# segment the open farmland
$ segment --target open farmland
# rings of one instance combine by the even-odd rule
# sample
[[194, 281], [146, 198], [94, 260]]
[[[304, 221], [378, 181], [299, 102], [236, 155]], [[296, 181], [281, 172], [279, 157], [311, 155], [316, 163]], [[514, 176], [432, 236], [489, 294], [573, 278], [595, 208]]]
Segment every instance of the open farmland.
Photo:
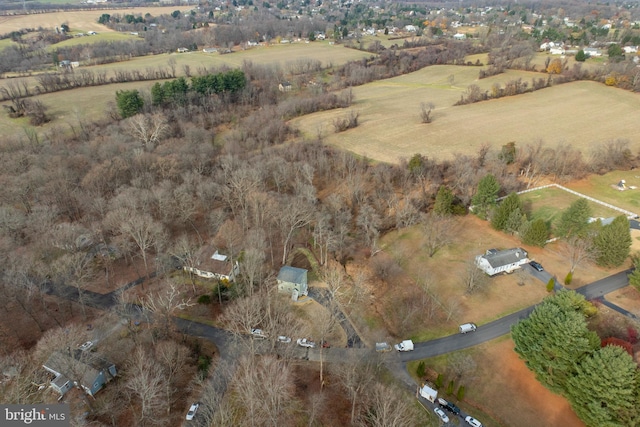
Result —
[[90, 43], [122, 41], [127, 40], [138, 39], [139, 37], [130, 34], [110, 31], [106, 31], [94, 35], [81, 37], [75, 37], [61, 42], [51, 46], [49, 46], [49, 50], [54, 51], [59, 48], [62, 48], [80, 45], [85, 45]]
[[[273, 64], [287, 70], [287, 64], [310, 59], [320, 60], [325, 65], [337, 65], [371, 55], [372, 54], [327, 43], [311, 43], [309, 44], [291, 44], [262, 47], [225, 55], [194, 52], [182, 54], [163, 54], [135, 58], [129, 61], [82, 68], [96, 72], [107, 71], [108, 78], [117, 70], [159, 68], [169, 69], [169, 59], [175, 59], [176, 75], [184, 75], [184, 66], [189, 66], [194, 74], [199, 67], [210, 69], [224, 66], [240, 68], [245, 60], [258, 64]], [[60, 123], [60, 119], [69, 117], [73, 109], [83, 112], [84, 117], [91, 119], [101, 117], [108, 102], [115, 101], [116, 90], [149, 89], [156, 81], [146, 81], [82, 88], [42, 95], [37, 97], [46, 106], [53, 121], [37, 129], [45, 130]], [[0, 117], [0, 132], [6, 135], [21, 133], [27, 121], [11, 119], [4, 112]], [[36, 76], [0, 80], [0, 87], [9, 83], [19, 85], [26, 81], [27, 86], [32, 88], [37, 85]], [[73, 104], [68, 102], [73, 98]]]
[[[629, 139], [632, 152], [640, 148], [640, 141], [637, 136], [637, 116], [631, 112], [640, 110], [640, 99], [636, 94], [597, 83], [584, 81], [560, 85], [526, 94], [457, 107], [453, 106], [470, 84], [476, 84], [487, 91], [495, 83], [521, 77], [528, 83], [533, 78], [546, 78], [545, 74], [510, 71], [504, 74], [477, 81], [478, 67], [434, 66], [406, 75], [353, 88], [356, 101], [351, 109], [360, 113], [359, 127], [339, 134], [334, 134], [333, 120], [346, 114], [344, 110], [317, 113], [293, 121], [306, 135], [315, 135], [321, 130], [326, 142], [379, 161], [394, 162], [417, 153], [436, 158], [452, 158], [458, 153], [475, 153], [481, 145], [487, 143], [495, 148], [513, 140], [519, 146], [541, 140], [552, 145], [562, 142], [578, 147], [588, 154], [594, 145], [613, 139]], [[433, 123], [422, 124], [419, 115], [421, 102], [434, 102]], [[447, 78], [451, 74], [455, 78], [453, 86], [449, 86]]]
[[25, 28], [39, 28], [39, 27], [52, 29], [66, 22], [72, 30], [104, 32], [109, 32], [114, 31], [96, 22], [103, 13], [125, 15], [123, 14], [144, 15], [148, 13], [154, 16], [169, 14], [176, 10], [187, 11], [191, 9], [190, 7], [180, 6], [170, 6], [168, 7], [151, 7], [119, 8], [107, 9], [103, 8], [91, 10], [42, 13], [25, 15], [0, 16], [0, 33], [7, 33]]

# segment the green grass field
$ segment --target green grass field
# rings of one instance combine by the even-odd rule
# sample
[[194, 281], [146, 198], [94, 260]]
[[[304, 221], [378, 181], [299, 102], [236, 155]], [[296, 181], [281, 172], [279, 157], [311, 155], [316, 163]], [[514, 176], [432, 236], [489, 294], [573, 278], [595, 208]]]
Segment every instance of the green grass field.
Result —
[[0, 40], [0, 51], [10, 46], [14, 45], [15, 42], [14, 42], [9, 38], [5, 39]]
[[[53, 51], [59, 48], [63, 48], [94, 43], [102, 41], [112, 42], [113, 41], [120, 41], [136, 39], [140, 37], [131, 35], [127, 33], [109, 32], [103, 32], [95, 35], [79, 37], [75, 37], [56, 44], [49, 46], [48, 50]], [[74, 35], [80, 33], [86, 34], [89, 30], [77, 29], [71, 34]]]
[[[616, 171], [603, 175], [592, 175], [583, 181], [572, 183], [565, 185], [569, 188], [622, 208], [640, 214], [640, 171], [636, 170], [628, 171]], [[625, 180], [627, 189], [623, 191], [616, 190], [614, 187], [620, 180]]]
[[[557, 225], [564, 211], [574, 202], [580, 197], [557, 188], [547, 188], [523, 194], [520, 197], [526, 210], [529, 214], [531, 219], [542, 219], [547, 222], [551, 223], [553, 229]], [[620, 215], [620, 212], [608, 208], [597, 203], [589, 202], [593, 217], [607, 218]], [[599, 200], [597, 195], [591, 193], [587, 194]], [[613, 201], [612, 204], [616, 205]]]

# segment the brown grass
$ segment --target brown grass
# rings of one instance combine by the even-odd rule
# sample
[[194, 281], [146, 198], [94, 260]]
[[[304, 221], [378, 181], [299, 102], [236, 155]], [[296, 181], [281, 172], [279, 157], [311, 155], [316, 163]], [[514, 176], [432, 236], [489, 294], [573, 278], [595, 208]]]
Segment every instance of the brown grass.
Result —
[[164, 14], [171, 14], [174, 10], [187, 11], [192, 7], [178, 6], [168, 6], [166, 7], [148, 7], [101, 9], [80, 11], [54, 12], [25, 15], [4, 16], [0, 17], [0, 32], [5, 33], [19, 30], [25, 28], [32, 28], [36, 29], [40, 27], [45, 28], [52, 29], [64, 23], [68, 24], [71, 30], [91, 31], [102, 32], [109, 32], [114, 31], [98, 23], [98, 18], [105, 13], [113, 15], [118, 14], [123, 15], [127, 14], [142, 15], [149, 13], [154, 16], [158, 16]]
[[484, 344], [473, 349], [471, 353], [478, 367], [471, 378], [464, 380], [467, 391], [465, 402], [469, 404], [471, 413], [475, 412], [473, 407], [488, 414], [503, 426], [535, 427], [542, 426], [583, 427], [584, 423], [573, 412], [567, 400], [543, 387], [514, 351], [514, 342], [509, 339]]
[[[490, 248], [500, 248], [522, 247], [529, 252], [529, 257], [542, 263], [547, 271], [561, 279], [568, 273], [566, 262], [559, 253], [558, 244], [549, 244], [544, 249], [523, 245], [518, 238], [493, 230], [487, 222], [470, 215], [457, 219], [456, 237], [452, 245], [436, 253], [433, 258], [429, 258], [422, 247], [420, 232], [416, 227], [388, 234], [380, 242], [384, 251], [398, 261], [406, 274], [406, 278], [401, 275], [390, 284], [376, 283], [372, 290], [372, 305], [365, 308], [366, 314], [360, 315], [366, 319], [375, 313], [383, 319], [389, 330], [398, 330], [390, 313], [394, 313], [399, 293], [422, 295], [416, 281], [427, 281], [431, 290], [442, 302], [456, 300], [459, 305], [457, 314], [448, 322], [425, 322], [415, 325], [415, 331], [409, 331], [421, 340], [455, 333], [461, 321], [471, 321], [481, 324], [539, 302], [547, 295], [545, 284], [527, 274], [517, 272], [510, 275], [502, 275], [491, 278], [485, 291], [468, 294], [462, 283], [462, 278], [468, 261]], [[586, 284], [614, 273], [593, 265], [587, 265], [576, 270], [573, 283], [577, 285]]]
[[[577, 146], [587, 154], [600, 143], [616, 138], [628, 139], [632, 150], [640, 149], [640, 141], [636, 139], [635, 118], [628, 112], [640, 109], [640, 99], [633, 93], [591, 82], [578, 82], [560, 85], [532, 93], [462, 106], [453, 106], [470, 84], [476, 84], [488, 91], [494, 83], [516, 78], [529, 82], [534, 78], [546, 78], [545, 74], [510, 71], [487, 79], [476, 80], [479, 68], [473, 67], [434, 66], [410, 74], [368, 84], [354, 89], [356, 103], [351, 108], [360, 113], [360, 126], [338, 135], [332, 132], [331, 124], [334, 118], [344, 113], [340, 111], [321, 112], [291, 121], [307, 135], [316, 135], [320, 130], [326, 142], [376, 160], [395, 163], [416, 153], [435, 158], [454, 158], [457, 153], [475, 153], [482, 144], [488, 144], [495, 148], [513, 140], [519, 146], [541, 140], [552, 145], [562, 142]], [[419, 116], [420, 102], [434, 102], [433, 123], [422, 124]], [[456, 82], [449, 87], [446, 77], [453, 74]], [[597, 126], [588, 125], [588, 120], [597, 120]], [[577, 121], [577, 117], [584, 118], [583, 122]]]

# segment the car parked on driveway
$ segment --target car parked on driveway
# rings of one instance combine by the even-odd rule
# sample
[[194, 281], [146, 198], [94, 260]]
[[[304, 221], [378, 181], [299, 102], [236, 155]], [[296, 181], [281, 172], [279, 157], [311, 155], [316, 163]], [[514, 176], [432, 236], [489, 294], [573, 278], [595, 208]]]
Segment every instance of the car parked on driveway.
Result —
[[459, 415], [460, 414], [460, 410], [456, 405], [451, 402], [449, 402], [442, 398], [438, 398], [437, 400], [439, 405], [444, 408], [446, 409], [455, 415]]
[[539, 272], [545, 271], [544, 270], [543, 266], [539, 263], [535, 261], [530, 261], [529, 264], [532, 267]]
[[254, 328], [252, 328], [250, 332], [251, 332], [251, 335], [257, 338], [267, 338], [267, 336], [262, 329]]
[[315, 348], [316, 344], [306, 338], [301, 338], [297, 339], [297, 345], [302, 347], [309, 348]]
[[435, 409], [434, 407], [434, 412], [440, 419], [443, 423], [447, 423], [449, 422], [449, 418], [448, 417], [443, 410], [437, 407]]
[[94, 344], [92, 341], [87, 341], [79, 346], [79, 349], [82, 351], [86, 351], [92, 348]]
[[199, 407], [199, 404], [197, 403], [193, 403], [189, 409], [188, 413], [186, 415], [186, 420], [193, 420], [193, 419], [196, 414]]
[[470, 416], [467, 416], [465, 419], [466, 422], [473, 427], [482, 427], [482, 424], [476, 419]]

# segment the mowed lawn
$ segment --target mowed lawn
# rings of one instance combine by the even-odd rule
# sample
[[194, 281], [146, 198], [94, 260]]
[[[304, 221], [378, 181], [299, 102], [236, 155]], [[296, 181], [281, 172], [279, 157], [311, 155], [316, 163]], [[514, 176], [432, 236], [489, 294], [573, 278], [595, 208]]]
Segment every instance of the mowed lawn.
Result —
[[105, 13], [112, 15], [117, 14], [123, 15], [127, 14], [142, 15], [149, 13], [153, 16], [159, 16], [165, 14], [171, 14], [174, 10], [179, 10], [183, 12], [189, 11], [191, 7], [184, 6], [152, 7], [121, 8], [88, 10], [80, 11], [69, 11], [65, 12], [59, 11], [47, 13], [24, 15], [4, 16], [0, 17], [0, 33], [6, 33], [19, 30], [25, 28], [37, 28], [39, 27], [53, 29], [64, 23], [68, 24], [71, 30], [93, 31], [100, 32], [107, 32], [114, 31], [98, 23], [98, 18]]
[[[526, 94], [462, 106], [453, 106], [470, 84], [476, 84], [484, 90], [490, 90], [491, 85], [520, 77], [527, 83], [533, 78], [546, 78], [546, 74], [514, 71], [480, 80], [476, 79], [480, 68], [457, 66], [432, 66], [410, 74], [354, 88], [355, 103], [350, 109], [359, 112], [359, 127], [336, 135], [332, 124], [335, 119], [346, 114], [344, 110], [321, 112], [293, 120], [292, 123], [309, 136], [322, 132], [326, 142], [376, 160], [395, 163], [416, 153], [431, 157], [452, 159], [459, 153], [474, 154], [483, 143], [498, 148], [513, 140], [519, 146], [540, 141], [552, 146], [562, 142], [580, 148], [587, 155], [594, 146], [605, 141], [622, 138], [630, 140], [630, 148], [635, 151], [640, 147], [637, 130], [637, 113], [640, 109], [640, 99], [636, 94], [597, 83], [584, 81], [560, 85]], [[432, 124], [422, 124], [420, 118], [420, 105], [423, 101], [435, 103]], [[448, 77], [453, 75], [454, 83], [449, 86]]]
[[[557, 226], [564, 211], [570, 207], [570, 205], [580, 198], [580, 197], [558, 188], [552, 187], [521, 194], [520, 198], [531, 219], [541, 219], [551, 224], [553, 229]], [[603, 218], [614, 217], [622, 214], [621, 213], [602, 205], [589, 201], [589, 205], [591, 209], [593, 217]], [[589, 196], [599, 199], [597, 195], [590, 193]], [[617, 204], [611, 203], [615, 206]]]
[[[603, 175], [591, 175], [586, 179], [569, 183], [565, 185], [566, 187], [627, 210], [640, 214], [640, 171], [636, 170], [628, 171], [616, 171]], [[615, 188], [621, 180], [625, 180], [627, 190], [621, 191]]]

